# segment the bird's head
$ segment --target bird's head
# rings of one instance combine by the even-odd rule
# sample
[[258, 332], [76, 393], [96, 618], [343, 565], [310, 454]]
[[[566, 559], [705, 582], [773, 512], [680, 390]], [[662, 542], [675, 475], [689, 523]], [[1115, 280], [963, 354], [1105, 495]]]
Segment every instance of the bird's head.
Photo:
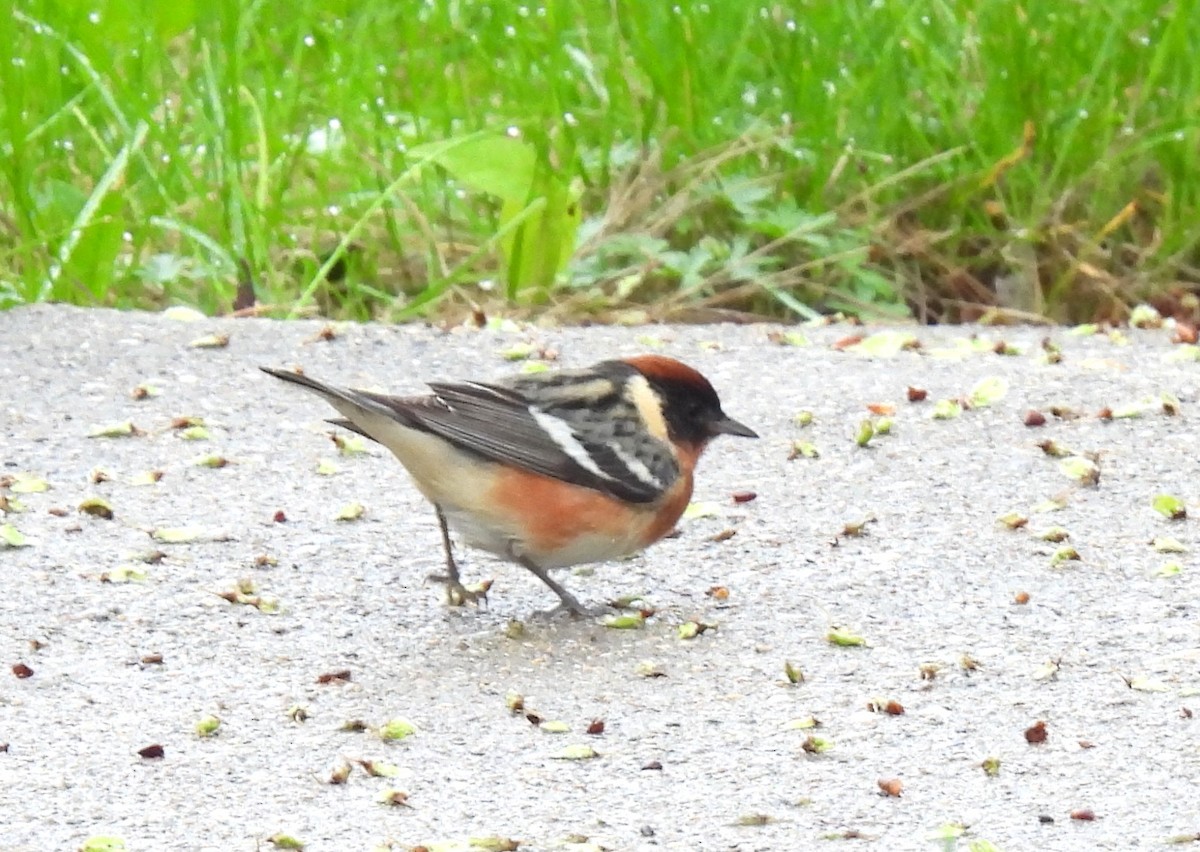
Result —
[[701, 448], [710, 440], [720, 434], [754, 438], [759, 437], [753, 430], [725, 414], [717, 394], [711, 383], [700, 372], [679, 361], [662, 355], [643, 355], [624, 360], [644, 377], [661, 404], [663, 417], [670, 438], [674, 441]]

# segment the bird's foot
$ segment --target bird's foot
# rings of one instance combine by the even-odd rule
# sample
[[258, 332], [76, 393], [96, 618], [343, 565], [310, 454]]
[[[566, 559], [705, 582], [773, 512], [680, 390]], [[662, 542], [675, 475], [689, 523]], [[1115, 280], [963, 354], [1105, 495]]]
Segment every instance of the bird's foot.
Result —
[[569, 613], [571, 617], [593, 618], [611, 614], [614, 609], [605, 605], [590, 607], [583, 604], [570, 594], [562, 595], [560, 603], [551, 609], [537, 612], [536, 616], [540, 618], [551, 619], [564, 612]]
[[481, 603], [486, 604], [488, 592], [493, 584], [493, 580], [489, 579], [468, 586], [463, 584], [458, 577], [442, 575], [431, 575], [427, 578], [444, 584], [449, 605], [457, 607], [470, 603], [477, 605]]
[[521, 564], [533, 573], [559, 597], [561, 603], [556, 607], [542, 614], [546, 616], [553, 616], [560, 612], [565, 610], [578, 617], [593, 617], [604, 614], [609, 611], [607, 607], [590, 608], [583, 605], [561, 584], [551, 577], [549, 572], [530, 559], [510, 551], [510, 557]]

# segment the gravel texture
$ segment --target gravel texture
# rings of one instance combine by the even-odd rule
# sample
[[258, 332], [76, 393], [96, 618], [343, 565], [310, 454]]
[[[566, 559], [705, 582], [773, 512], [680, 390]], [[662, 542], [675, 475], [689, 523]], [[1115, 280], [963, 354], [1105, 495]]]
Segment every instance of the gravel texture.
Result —
[[[1164, 848], [1168, 838], [1200, 831], [1200, 616], [1199, 363], [1164, 330], [1128, 332], [1126, 341], [1054, 331], [1063, 361], [1044, 363], [1041, 329], [919, 329], [920, 349], [868, 355], [833, 346], [856, 328], [802, 329], [809, 345], [783, 345], [771, 326], [463, 330], [349, 325], [323, 340], [323, 323], [200, 319], [40, 306], [0, 314], [0, 475], [24, 472], [49, 482], [45, 493], [0, 493], [26, 510], [2, 516], [30, 545], [0, 552], [0, 850], [75, 850], [93, 836], [121, 837], [130, 850], [256, 850], [282, 832], [317, 850], [407, 849], [491, 837], [518, 839], [522, 850], [972, 849], [1053, 850]], [[337, 454], [323, 402], [260, 374], [256, 365], [299, 366], [329, 382], [419, 393], [425, 380], [493, 377], [518, 368], [503, 353], [524, 342], [555, 351], [565, 366], [652, 350], [684, 358], [712, 378], [729, 413], [761, 432], [762, 440], [719, 439], [701, 462], [695, 499], [706, 509], [640, 558], [559, 575], [585, 603], [641, 592], [657, 611], [642, 630], [611, 630], [595, 620], [539, 616], [556, 598], [527, 572], [469, 552], [462, 560], [468, 578], [495, 577], [488, 608], [448, 608], [428, 576], [442, 565], [435, 517], [397, 464], [376, 446], [355, 457]], [[991, 376], [1008, 380], [1004, 398], [947, 421], [930, 417], [936, 400], [962, 397]], [[1079, 485], [1036, 445], [1045, 438], [1099, 458], [1099, 485]], [[872, 402], [894, 404], [893, 431], [860, 449], [853, 439]], [[352, 719], [373, 727], [402, 717], [418, 730], [400, 743], [342, 729]], [[245, 579], [281, 608], [276, 615], [221, 598]], [[1151, 508], [1160, 492], [1184, 499], [1194, 517], [1170, 522]], [[522, 694], [526, 711], [570, 728], [554, 734], [507, 707], [509, 693]], [[87, 437], [92, 428], [127, 420], [143, 432], [130, 438]], [[1021, 348], [1011, 358], [965, 344], [972, 333]], [[186, 527], [201, 537], [188, 543], [156, 544], [150, 531]], [[173, 419], [203, 417], [208, 440], [184, 440]], [[1142, 416], [1105, 422], [1095, 413], [1146, 402]], [[836, 627], [865, 638], [866, 647], [836, 647], [826, 636]], [[77, 511], [89, 496], [111, 504], [111, 521]], [[216, 736], [198, 737], [195, 724], [209, 713], [222, 720]], [[357, 760], [393, 764], [395, 777], [370, 777]], [[104, 582], [125, 565], [145, 572], [142, 582]], [[715, 627], [687, 641], [677, 631], [689, 618]], [[820, 457], [788, 459], [796, 440], [813, 442]], [[1158, 553], [1151, 540], [1169, 535], [1190, 551]], [[225, 348], [192, 348], [193, 339], [228, 333]], [[592, 760], [555, 759], [584, 743], [600, 755]], [[407, 806], [380, 804], [384, 788], [407, 792]], [[360, 521], [334, 520], [354, 500], [366, 506]], [[1015, 532], [996, 520], [1013, 511], [1030, 518]], [[1070, 532], [1061, 545], [1037, 537], [1054, 525]], [[1024, 732], [1041, 719], [1048, 738], [1030, 745]], [[1054, 552], [1069, 545], [1081, 559], [1053, 565]], [[1047, 414], [1044, 428], [1023, 424], [1030, 407]], [[861, 537], [843, 535], [844, 526], [872, 517]], [[900, 779], [901, 796], [884, 795], [879, 780]], [[344, 760], [353, 764], [344, 784], [328, 783]], [[1054, 495], [1066, 500], [1059, 512], [1034, 511]], [[1179, 415], [1163, 413], [1162, 393], [1179, 399]], [[194, 464], [203, 455], [229, 460], [219, 470]], [[830, 744], [826, 753], [805, 752], [810, 735]], [[320, 684], [319, 676], [342, 669], [350, 681]], [[923, 404], [906, 400], [908, 385], [929, 391]], [[135, 476], [161, 470], [157, 484], [134, 485]], [[157, 386], [158, 396], [131, 398], [139, 384]], [[147, 760], [137, 752], [157, 743], [166, 756]], [[1077, 410], [1078, 420], [1053, 417], [1051, 406]], [[965, 827], [959, 840], [939, 840], [951, 824]], [[783, 672], [790, 661], [804, 676], [793, 686]], [[156, 549], [167, 555], [151, 565], [135, 558]], [[871, 710], [894, 700], [902, 715]], [[788, 726], [814, 717], [815, 730]]]

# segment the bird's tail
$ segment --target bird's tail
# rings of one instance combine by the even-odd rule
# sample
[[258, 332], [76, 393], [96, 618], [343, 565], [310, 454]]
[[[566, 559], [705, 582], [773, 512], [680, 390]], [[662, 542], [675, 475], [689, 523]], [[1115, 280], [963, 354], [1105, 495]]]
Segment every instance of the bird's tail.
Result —
[[322, 397], [343, 415], [345, 419], [335, 419], [328, 422], [349, 429], [374, 440], [380, 440], [369, 431], [368, 423], [376, 417], [381, 417], [388, 421], [403, 421], [403, 410], [386, 403], [387, 397], [362, 391], [328, 385], [303, 373], [263, 366], [259, 368], [264, 372], [286, 382], [298, 385]]

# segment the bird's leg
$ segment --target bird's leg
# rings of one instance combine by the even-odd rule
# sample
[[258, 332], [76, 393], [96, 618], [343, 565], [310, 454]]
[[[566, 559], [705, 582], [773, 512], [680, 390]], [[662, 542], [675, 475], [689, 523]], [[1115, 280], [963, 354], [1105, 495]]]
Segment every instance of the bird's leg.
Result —
[[562, 603], [554, 609], [565, 609], [575, 615], [588, 617], [600, 615], [606, 612], [607, 608], [589, 608], [583, 605], [563, 586], [551, 577], [548, 571], [521, 554], [512, 553], [512, 557], [531, 572], [556, 593]]
[[435, 504], [435, 509], [440, 529], [446, 561], [446, 575], [430, 575], [429, 579], [445, 583], [448, 601], [453, 606], [461, 606], [468, 602], [486, 601], [486, 588], [482, 591], [473, 591], [468, 589], [462, 584], [458, 568], [453, 555], [452, 546], [447, 523], [441, 507]]

